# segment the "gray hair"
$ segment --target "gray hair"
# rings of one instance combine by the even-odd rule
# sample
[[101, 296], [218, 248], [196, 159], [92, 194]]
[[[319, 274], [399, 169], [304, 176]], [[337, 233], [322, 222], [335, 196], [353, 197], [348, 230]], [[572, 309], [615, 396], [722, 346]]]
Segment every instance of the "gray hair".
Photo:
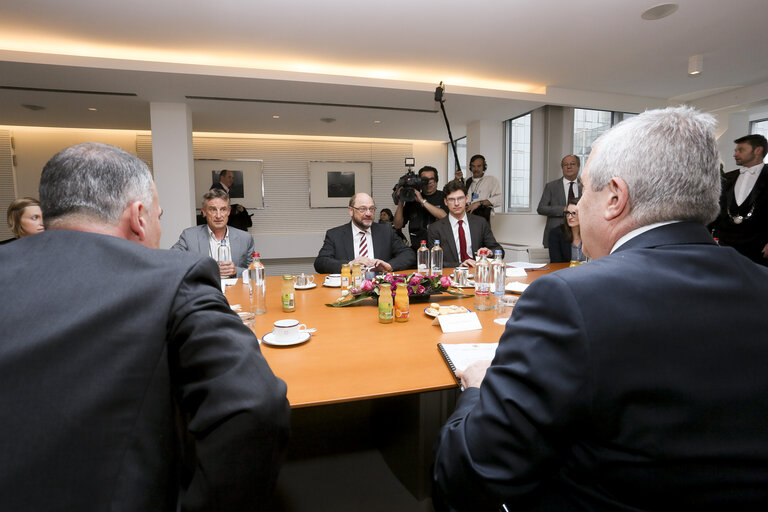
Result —
[[227, 204], [230, 204], [230, 199], [229, 194], [225, 191], [221, 189], [210, 189], [203, 195], [202, 200], [202, 206], [204, 209], [208, 201], [215, 199], [223, 199], [227, 201]]
[[83, 143], [63, 150], [50, 159], [43, 169], [39, 189], [41, 207], [46, 226], [63, 217], [71, 215], [83, 215], [111, 225], [116, 224], [127, 206], [134, 201], [142, 201], [149, 209], [153, 202], [153, 181], [150, 171], [140, 159], [116, 147], [98, 143]]
[[699, 222], [706, 225], [718, 216], [721, 185], [718, 163], [719, 156], [715, 134], [716, 121], [711, 115], [702, 113], [690, 107], [681, 106], [648, 111], [620, 123], [597, 139], [594, 145], [596, 149], [590, 156], [587, 170], [593, 192], [602, 190], [614, 176], [621, 178], [628, 184], [630, 203], [630, 216], [640, 226], [666, 221], [678, 220]]

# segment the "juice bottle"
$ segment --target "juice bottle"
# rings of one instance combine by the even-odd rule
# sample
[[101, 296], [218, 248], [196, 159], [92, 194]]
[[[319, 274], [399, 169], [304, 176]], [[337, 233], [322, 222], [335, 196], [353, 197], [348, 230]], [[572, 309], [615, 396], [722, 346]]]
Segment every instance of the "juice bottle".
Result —
[[393, 300], [391, 291], [391, 287], [389, 283], [380, 283], [380, 291], [378, 305], [378, 317], [380, 323], [393, 323]]
[[349, 264], [344, 263], [346, 264], [342, 264], [341, 273], [341, 295], [344, 296], [348, 295], [351, 287], [351, 273]]
[[294, 287], [293, 276], [289, 274], [283, 275], [281, 294], [282, 302], [282, 308], [284, 312], [291, 312], [295, 311]]
[[355, 262], [352, 266], [352, 286], [356, 288], [360, 287], [362, 283], [362, 275], [361, 264]]
[[406, 283], [398, 283], [394, 300], [394, 313], [395, 321], [400, 322], [404, 322], [408, 321], [409, 313], [409, 299], [407, 291]]

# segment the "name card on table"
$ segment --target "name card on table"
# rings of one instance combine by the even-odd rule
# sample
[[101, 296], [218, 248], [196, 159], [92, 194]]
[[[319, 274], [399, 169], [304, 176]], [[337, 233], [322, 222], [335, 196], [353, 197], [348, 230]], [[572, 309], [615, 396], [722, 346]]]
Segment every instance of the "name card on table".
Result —
[[443, 333], [460, 332], [474, 330], [481, 330], [482, 326], [476, 313], [474, 312], [444, 315], [439, 315], [437, 318]]

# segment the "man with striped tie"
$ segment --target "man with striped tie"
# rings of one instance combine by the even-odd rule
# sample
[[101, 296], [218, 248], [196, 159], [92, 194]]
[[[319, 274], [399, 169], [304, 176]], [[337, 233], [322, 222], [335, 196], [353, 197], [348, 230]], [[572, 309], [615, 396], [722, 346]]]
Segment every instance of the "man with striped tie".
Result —
[[358, 193], [351, 197], [348, 209], [352, 222], [327, 230], [323, 245], [314, 263], [315, 270], [319, 273], [339, 273], [343, 263], [360, 263], [364, 267], [386, 272], [407, 269], [415, 267], [415, 253], [401, 242], [390, 225], [374, 223], [376, 207], [372, 197], [364, 193]]

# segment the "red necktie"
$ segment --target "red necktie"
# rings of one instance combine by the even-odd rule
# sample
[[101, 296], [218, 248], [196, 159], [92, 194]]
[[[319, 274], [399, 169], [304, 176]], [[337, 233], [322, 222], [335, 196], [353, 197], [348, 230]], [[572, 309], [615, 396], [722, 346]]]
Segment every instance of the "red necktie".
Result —
[[367, 257], [368, 255], [367, 241], [366, 237], [366, 233], [361, 231], [360, 233], [361, 237], [359, 248], [359, 257]]
[[460, 251], [460, 263], [462, 263], [470, 258], [467, 252], [467, 245], [465, 235], [463, 228], [463, 220], [458, 220], [458, 228]]

